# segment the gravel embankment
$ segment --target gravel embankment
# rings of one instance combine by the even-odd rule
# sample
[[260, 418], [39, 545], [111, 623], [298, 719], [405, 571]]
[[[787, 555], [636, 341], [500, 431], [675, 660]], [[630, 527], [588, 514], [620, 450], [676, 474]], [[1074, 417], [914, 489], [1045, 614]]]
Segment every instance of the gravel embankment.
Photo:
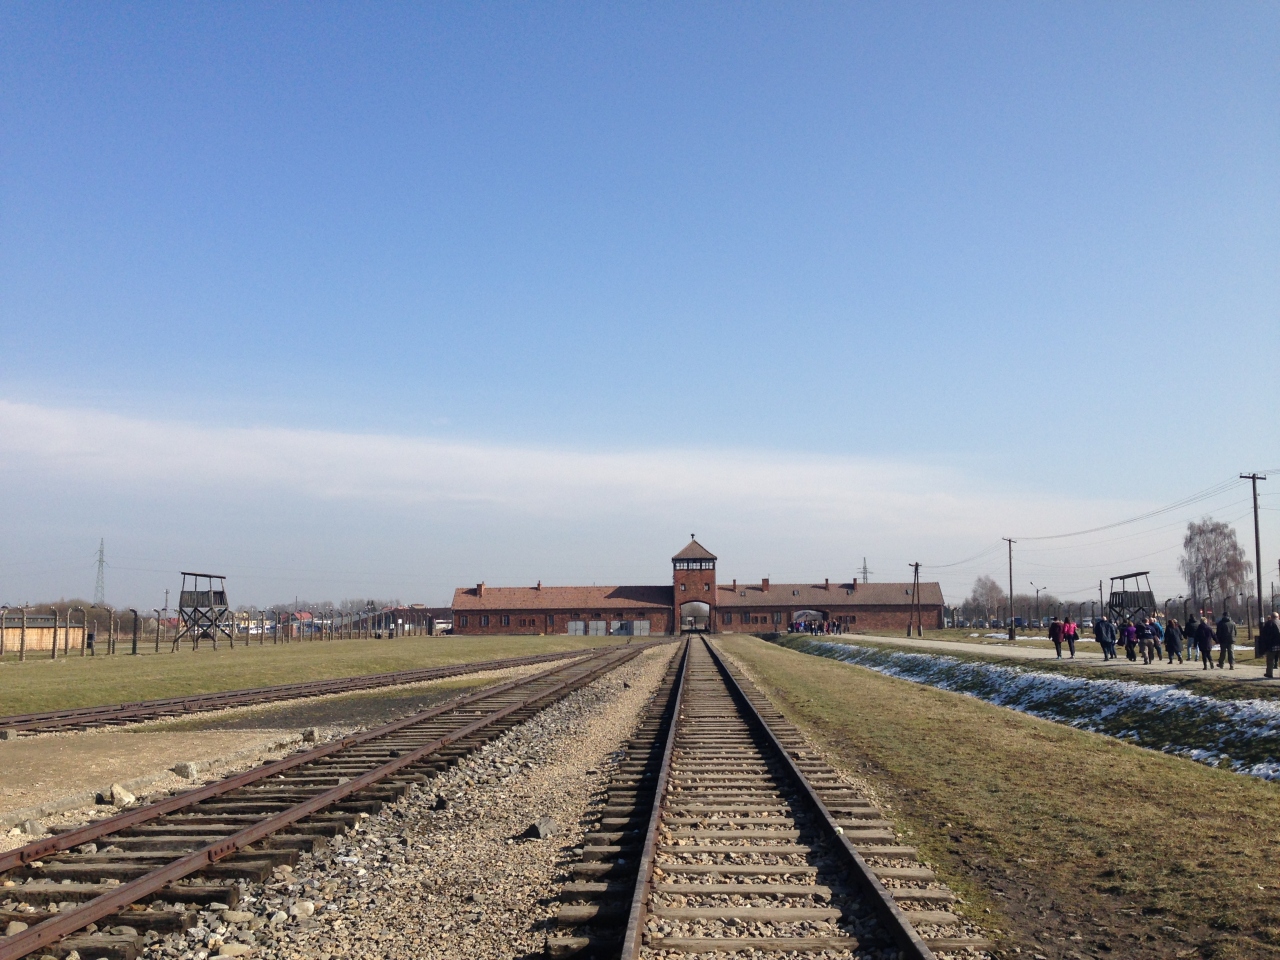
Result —
[[[657, 686], [674, 647], [666, 646], [650, 651], [514, 729], [429, 785], [369, 818], [323, 853], [303, 856], [295, 870], [280, 869], [267, 885], [245, 884], [235, 910], [204, 910], [201, 924], [184, 934], [159, 938], [145, 950], [144, 957], [204, 960], [212, 954], [282, 960], [374, 957], [452, 960], [458, 957], [511, 959], [542, 951], [564, 867], [570, 863], [619, 750]], [[559, 828], [548, 840], [527, 839], [523, 835], [534, 822], [548, 816]]]

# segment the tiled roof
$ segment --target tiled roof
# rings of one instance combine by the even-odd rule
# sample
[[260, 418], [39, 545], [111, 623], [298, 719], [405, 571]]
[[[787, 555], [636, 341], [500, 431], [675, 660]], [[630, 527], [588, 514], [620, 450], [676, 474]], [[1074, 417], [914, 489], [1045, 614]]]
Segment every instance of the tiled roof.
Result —
[[[879, 606], [911, 605], [911, 583], [850, 583], [831, 583], [829, 589], [822, 584], [797, 584], [771, 583], [768, 591], [763, 591], [761, 583], [731, 585], [722, 583], [718, 585], [717, 606], [724, 607], [788, 606], [821, 609], [833, 606]], [[939, 605], [943, 603], [943, 596], [938, 582], [921, 582], [920, 587], [920, 603], [927, 605]]]
[[717, 557], [705, 548], [694, 539], [691, 539], [690, 543], [672, 557], [672, 560], [717, 560]]
[[476, 588], [460, 588], [454, 591], [453, 606], [454, 611], [528, 610], [580, 610], [586, 613], [608, 610], [643, 609], [671, 610], [673, 603], [673, 587], [669, 586], [628, 586], [494, 587], [485, 586], [483, 596], [479, 596]]

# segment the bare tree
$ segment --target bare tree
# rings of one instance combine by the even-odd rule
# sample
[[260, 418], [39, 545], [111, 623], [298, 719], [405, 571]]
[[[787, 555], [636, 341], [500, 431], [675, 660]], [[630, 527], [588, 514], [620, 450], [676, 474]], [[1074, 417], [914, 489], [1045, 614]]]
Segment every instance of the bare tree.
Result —
[[1239, 544], [1235, 530], [1227, 524], [1205, 516], [1200, 522], [1189, 522], [1183, 544], [1184, 552], [1179, 562], [1180, 570], [1186, 580], [1191, 595], [1197, 603], [1203, 598], [1212, 606], [1215, 597], [1226, 598], [1235, 595], [1248, 586], [1253, 564], [1245, 558], [1245, 552]]
[[966, 606], [976, 612], [980, 611], [985, 615], [995, 614], [996, 608], [1007, 604], [1007, 596], [994, 578], [983, 575], [976, 579]]

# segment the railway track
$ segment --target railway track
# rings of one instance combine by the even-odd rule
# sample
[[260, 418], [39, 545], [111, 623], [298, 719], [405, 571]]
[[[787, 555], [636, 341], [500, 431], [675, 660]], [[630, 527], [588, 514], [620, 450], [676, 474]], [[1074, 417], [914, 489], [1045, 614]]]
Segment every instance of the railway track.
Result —
[[221, 709], [417, 683], [470, 673], [511, 668], [584, 656], [588, 650], [574, 650], [364, 676], [305, 682], [189, 696], [0, 717], [0, 740], [42, 733], [69, 731], [179, 717]]
[[992, 946], [950, 909], [955, 898], [917, 858], [915, 848], [903, 845], [875, 806], [809, 750], [802, 736], [703, 639], [696, 639], [676, 660], [618, 767], [596, 828], [584, 841], [582, 861], [571, 868], [574, 879], [563, 887], [557, 922], [561, 931], [547, 942], [549, 955], [625, 958], [749, 953], [788, 956], [930, 958], [938, 953], [968, 955]]
[[0, 960], [16, 960], [40, 952], [64, 957], [73, 949], [85, 957], [133, 960], [151, 933], [158, 935], [192, 926], [198, 905], [236, 905], [240, 880], [264, 880], [282, 865], [292, 866], [303, 852], [319, 850], [333, 837], [400, 797], [537, 712], [637, 656], [655, 643], [598, 649], [534, 675], [487, 688], [375, 729], [310, 749], [211, 784], [0, 854], [0, 912], [0, 930], [15, 921], [28, 927], [0, 940]]

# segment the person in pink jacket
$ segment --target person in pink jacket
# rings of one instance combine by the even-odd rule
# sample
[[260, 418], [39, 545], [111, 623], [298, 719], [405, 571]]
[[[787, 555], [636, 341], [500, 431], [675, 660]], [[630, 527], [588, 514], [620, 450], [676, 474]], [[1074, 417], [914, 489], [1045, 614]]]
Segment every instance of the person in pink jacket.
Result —
[[1062, 633], [1063, 639], [1067, 644], [1071, 658], [1075, 658], [1076, 652], [1077, 626], [1074, 620], [1068, 616], [1062, 628]]

